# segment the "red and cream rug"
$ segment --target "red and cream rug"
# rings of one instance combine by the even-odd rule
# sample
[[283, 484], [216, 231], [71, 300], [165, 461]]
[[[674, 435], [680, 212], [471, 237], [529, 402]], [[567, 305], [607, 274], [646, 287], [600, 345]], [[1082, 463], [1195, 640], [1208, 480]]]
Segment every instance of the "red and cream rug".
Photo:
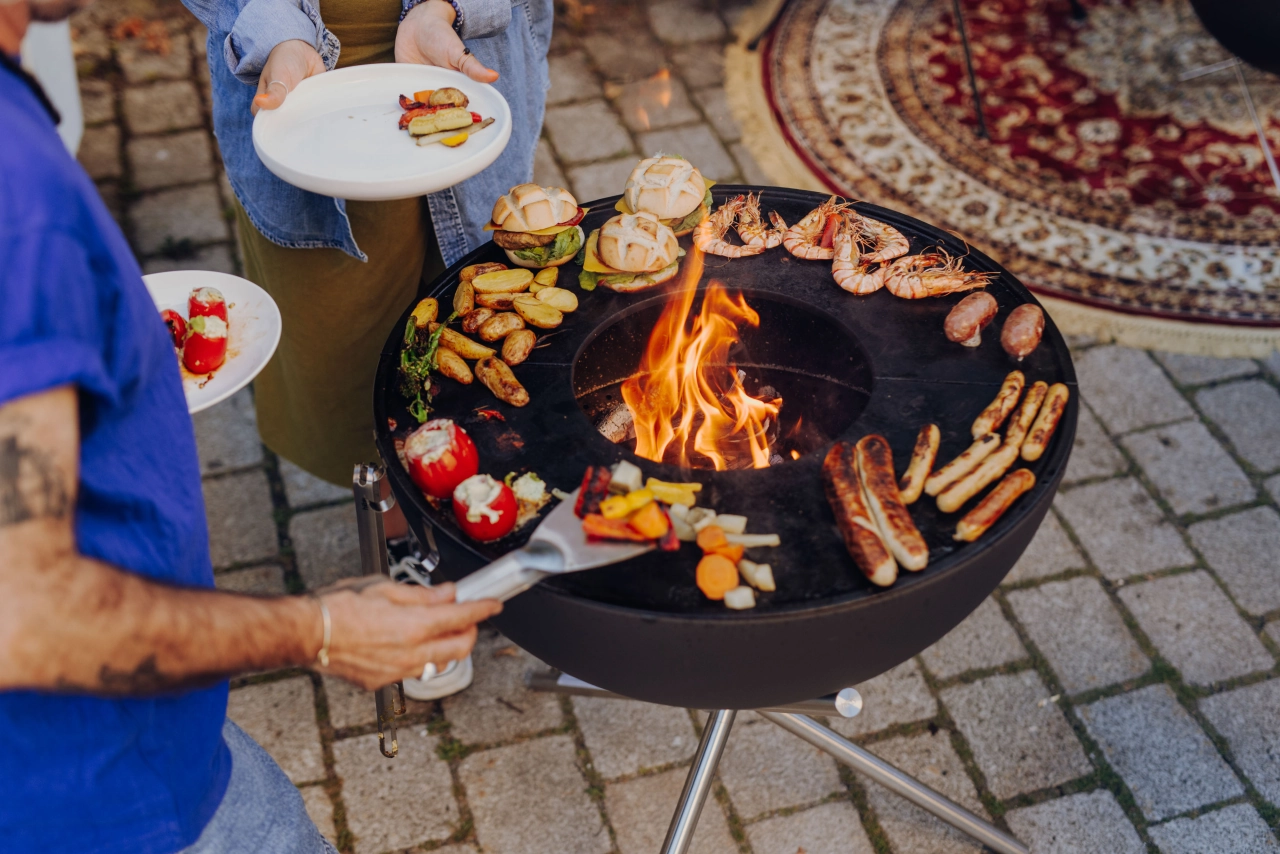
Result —
[[[1063, 328], [1147, 346], [1217, 355], [1264, 355], [1280, 342], [1280, 204], [1233, 70], [1181, 82], [1178, 75], [1228, 56], [1199, 25], [1186, 0], [1115, 0], [1089, 3], [1084, 25], [1071, 21], [1067, 0], [962, 0], [990, 140], [981, 139], [950, 0], [790, 0], [756, 51], [730, 48], [728, 87], [749, 148], [777, 184], [803, 184], [909, 211], [973, 241], [1039, 292]], [[1274, 150], [1280, 151], [1280, 79], [1250, 70], [1246, 74]]]

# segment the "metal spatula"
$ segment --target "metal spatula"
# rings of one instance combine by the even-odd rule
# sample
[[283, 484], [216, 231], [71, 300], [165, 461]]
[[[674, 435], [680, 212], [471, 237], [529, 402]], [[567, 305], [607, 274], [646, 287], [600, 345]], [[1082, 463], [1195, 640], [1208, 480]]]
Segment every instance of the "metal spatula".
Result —
[[492, 598], [504, 601], [527, 590], [548, 576], [591, 569], [634, 558], [654, 548], [652, 543], [588, 541], [582, 529], [582, 521], [573, 513], [579, 490], [574, 490], [539, 525], [526, 546], [507, 555], [467, 576], [456, 584], [456, 598], [458, 602]]

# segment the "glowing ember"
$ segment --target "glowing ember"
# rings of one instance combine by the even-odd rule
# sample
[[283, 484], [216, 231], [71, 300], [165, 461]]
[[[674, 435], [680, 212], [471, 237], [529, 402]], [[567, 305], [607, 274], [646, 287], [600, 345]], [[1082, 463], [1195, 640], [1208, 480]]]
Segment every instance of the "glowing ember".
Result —
[[637, 437], [636, 454], [647, 459], [686, 466], [722, 470], [747, 467], [762, 468], [770, 466], [770, 430], [776, 435], [781, 399], [761, 400], [747, 394], [736, 366], [728, 360], [730, 349], [739, 342], [738, 325], [759, 326], [759, 316], [740, 293], [730, 293], [715, 281], [706, 289], [700, 312], [690, 320], [703, 267], [702, 253], [695, 249], [686, 257], [680, 289], [666, 306], [651, 335], [637, 371], [622, 384], [621, 393], [632, 414]]

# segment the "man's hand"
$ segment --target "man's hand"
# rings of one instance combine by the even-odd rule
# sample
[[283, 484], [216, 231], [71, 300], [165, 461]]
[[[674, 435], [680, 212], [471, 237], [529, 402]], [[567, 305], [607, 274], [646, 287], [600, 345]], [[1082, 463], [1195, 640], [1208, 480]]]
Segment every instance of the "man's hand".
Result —
[[250, 110], [255, 115], [261, 109], [275, 109], [282, 105], [286, 97], [303, 79], [325, 72], [323, 60], [313, 46], [302, 40], [293, 39], [279, 43], [270, 53], [259, 78], [257, 92]]
[[342, 581], [319, 592], [331, 615], [331, 639], [327, 672], [371, 690], [404, 678], [419, 678], [426, 664], [434, 663], [441, 672], [448, 663], [468, 656], [476, 639], [476, 624], [502, 611], [502, 605], [493, 599], [454, 604], [455, 587], [451, 583], [429, 588], [395, 583], [377, 576]]
[[498, 73], [485, 66], [469, 52], [452, 27], [455, 16], [453, 8], [446, 0], [427, 0], [412, 9], [398, 27], [395, 45], [395, 58], [397, 62], [431, 65], [460, 71], [477, 82], [492, 83], [498, 79]]

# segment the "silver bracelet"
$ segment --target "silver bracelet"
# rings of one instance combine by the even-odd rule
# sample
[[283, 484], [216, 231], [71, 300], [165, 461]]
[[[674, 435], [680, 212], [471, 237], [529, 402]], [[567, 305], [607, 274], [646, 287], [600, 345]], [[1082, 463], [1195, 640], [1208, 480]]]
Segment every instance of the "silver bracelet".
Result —
[[322, 644], [316, 656], [316, 662], [319, 667], [325, 668], [329, 667], [329, 651], [331, 640], [331, 618], [329, 610], [321, 597], [314, 592], [309, 594], [318, 604], [321, 612], [322, 620]]

